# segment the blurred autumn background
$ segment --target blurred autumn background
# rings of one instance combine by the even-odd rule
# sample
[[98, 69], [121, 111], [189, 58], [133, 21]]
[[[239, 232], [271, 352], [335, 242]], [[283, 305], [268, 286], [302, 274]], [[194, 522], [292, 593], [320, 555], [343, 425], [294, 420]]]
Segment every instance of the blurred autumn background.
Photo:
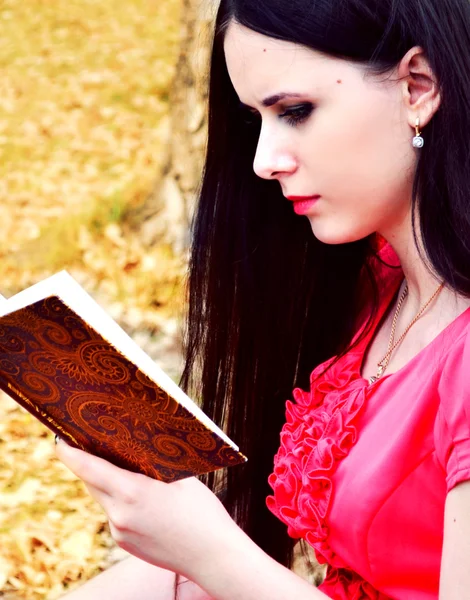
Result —
[[[200, 175], [205, 137], [205, 72], [214, 0], [0, 0], [0, 291], [6, 298], [65, 267], [169, 374], [177, 380], [181, 368], [180, 329], [184, 298], [183, 288], [191, 208]], [[6, 599], [55, 599], [124, 556], [111, 540], [104, 515], [77, 480], [54, 458], [52, 437], [48, 430], [4, 395], [0, 395], [0, 597]]]

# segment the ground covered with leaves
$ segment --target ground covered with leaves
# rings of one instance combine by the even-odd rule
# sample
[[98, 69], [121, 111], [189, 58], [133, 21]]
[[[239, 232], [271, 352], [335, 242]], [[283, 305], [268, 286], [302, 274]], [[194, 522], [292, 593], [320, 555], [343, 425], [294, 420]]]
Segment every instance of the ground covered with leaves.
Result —
[[[168, 110], [168, 94], [178, 50], [180, 0], [101, 0], [4, 0], [0, 5], [0, 236], [0, 292], [7, 297], [64, 267], [145, 347], [175, 377], [179, 369], [178, 314], [184, 260], [162, 247], [142, 248], [138, 235], [126, 227], [126, 213], [151, 191], [163, 159]], [[42, 425], [5, 396], [0, 396], [0, 597], [12, 599], [54, 599], [121, 557], [110, 539], [104, 515], [79, 482], [54, 458], [52, 435]]]

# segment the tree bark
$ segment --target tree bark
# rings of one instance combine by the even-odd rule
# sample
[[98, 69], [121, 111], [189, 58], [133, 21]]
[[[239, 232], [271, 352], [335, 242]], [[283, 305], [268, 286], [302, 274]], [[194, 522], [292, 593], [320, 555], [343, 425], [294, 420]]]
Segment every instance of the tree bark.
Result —
[[189, 229], [196, 193], [201, 177], [206, 138], [207, 74], [212, 27], [214, 16], [214, 2], [205, 0], [182, 0], [181, 43], [176, 69], [169, 96], [170, 110], [167, 132], [167, 152], [162, 169], [154, 189], [142, 206], [138, 209], [143, 241], [146, 245], [161, 243], [170, 245], [175, 253], [180, 253], [187, 249], [189, 242]]

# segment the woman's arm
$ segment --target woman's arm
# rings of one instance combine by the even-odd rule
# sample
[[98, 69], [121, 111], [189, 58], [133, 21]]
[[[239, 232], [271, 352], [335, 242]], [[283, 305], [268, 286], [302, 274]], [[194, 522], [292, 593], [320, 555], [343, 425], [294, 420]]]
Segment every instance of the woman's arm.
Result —
[[470, 600], [470, 480], [458, 485], [449, 492], [446, 502], [444, 525], [444, 539], [442, 559], [439, 598], [441, 600]]
[[[63, 600], [101, 600], [105, 599], [120, 600], [174, 600], [174, 591], [175, 573], [156, 567], [138, 559], [131, 555], [95, 577], [77, 589], [63, 596]], [[191, 582], [184, 579], [179, 587], [178, 600], [210, 600], [208, 594]]]
[[321, 592], [312, 585], [275, 561], [265, 553], [237, 527], [238, 531], [231, 536], [227, 536], [226, 543], [220, 546], [217, 561], [207, 561], [201, 560], [199, 564], [194, 566], [194, 580], [207, 591], [210, 597], [219, 600], [327, 600], [327, 596]]
[[[296, 598], [305, 599], [327, 598], [301, 579], [272, 560], [247, 539], [250, 548], [248, 553], [243, 553], [244, 560], [240, 560], [239, 552], [224, 551], [220, 562], [213, 564], [203, 562], [198, 577], [204, 580], [206, 589], [213, 589], [214, 598], [236, 600], [240, 599], [247, 600], [268, 598], [272, 600]], [[62, 597], [61, 600], [102, 600], [107, 597], [116, 600], [173, 600], [175, 573], [149, 564], [133, 556], [129, 556], [75, 590]], [[182, 577], [178, 593], [178, 600], [211, 600], [211, 596], [194, 583]]]
[[190, 478], [168, 484], [121, 469], [102, 459], [72, 448], [62, 441], [57, 446], [57, 455], [85, 484], [91, 495], [101, 504], [108, 516], [111, 534], [121, 548], [147, 563], [182, 574], [196, 584], [215, 600], [320, 600], [327, 598], [323, 593], [269, 557], [237, 526], [215, 495], [197, 479]]

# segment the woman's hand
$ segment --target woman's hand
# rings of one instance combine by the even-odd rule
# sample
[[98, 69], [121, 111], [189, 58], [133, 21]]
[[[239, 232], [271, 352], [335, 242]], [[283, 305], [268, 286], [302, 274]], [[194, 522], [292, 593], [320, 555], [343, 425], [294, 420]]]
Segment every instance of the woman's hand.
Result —
[[147, 562], [182, 574], [195, 582], [195, 576], [204, 565], [216, 562], [222, 548], [237, 543], [237, 538], [243, 535], [214, 494], [196, 478], [190, 478], [168, 484], [117, 467], [102, 459], [71, 447], [61, 440], [57, 444], [56, 453], [60, 460], [78, 477], [83, 480], [91, 495], [101, 504], [109, 519], [111, 534], [119, 546], [131, 554]]
[[[214, 494], [195, 478], [187, 479], [167, 484], [119, 468], [104, 460], [75, 449], [60, 441], [57, 446], [57, 455], [85, 484], [93, 497], [102, 505], [108, 516], [113, 537], [122, 548], [144, 561], [183, 575], [198, 585], [212, 598], [223, 600], [284, 600], [289, 597], [298, 600], [326, 599], [325, 595], [268, 556], [235, 524]], [[198, 597], [202, 591], [196, 589]]]

